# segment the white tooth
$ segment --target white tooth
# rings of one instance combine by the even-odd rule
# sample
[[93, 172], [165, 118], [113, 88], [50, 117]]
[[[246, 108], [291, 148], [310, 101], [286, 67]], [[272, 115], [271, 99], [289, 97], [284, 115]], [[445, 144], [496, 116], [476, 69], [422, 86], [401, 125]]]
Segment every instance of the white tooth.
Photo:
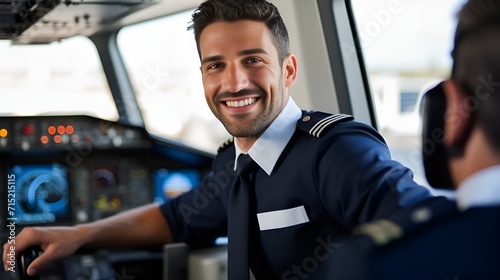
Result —
[[238, 101], [226, 101], [226, 105], [230, 107], [240, 107], [255, 103], [256, 99], [257, 98], [250, 98], [246, 99]]

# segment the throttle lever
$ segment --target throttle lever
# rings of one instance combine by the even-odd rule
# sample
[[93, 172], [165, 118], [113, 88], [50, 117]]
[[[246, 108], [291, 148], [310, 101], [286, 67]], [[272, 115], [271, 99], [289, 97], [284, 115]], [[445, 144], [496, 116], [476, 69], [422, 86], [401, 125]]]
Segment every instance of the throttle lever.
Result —
[[27, 269], [32, 262], [39, 256], [42, 251], [42, 249], [38, 246], [32, 246], [22, 251], [17, 257], [17, 261], [19, 268], [19, 275], [21, 280], [41, 280], [37, 272], [37, 274], [33, 276], [29, 276], [27, 273]]

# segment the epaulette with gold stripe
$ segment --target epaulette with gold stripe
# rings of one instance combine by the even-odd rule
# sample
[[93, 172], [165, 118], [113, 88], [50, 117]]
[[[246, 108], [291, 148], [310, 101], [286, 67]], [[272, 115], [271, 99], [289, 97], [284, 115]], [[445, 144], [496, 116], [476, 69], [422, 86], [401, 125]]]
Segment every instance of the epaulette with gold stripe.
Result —
[[366, 235], [371, 238], [376, 245], [381, 246], [391, 242], [391, 241], [399, 239], [404, 235], [404, 231], [402, 227], [398, 225], [393, 222], [386, 219], [380, 219], [369, 223], [358, 226], [352, 231], [356, 236], [361, 234]]
[[217, 151], [218, 153], [230, 146], [233, 145], [234, 139], [234, 137], [231, 137], [222, 144], [219, 147]]
[[353, 120], [355, 118], [351, 115], [343, 114], [336, 114], [326, 113], [318, 111], [310, 111], [312, 112], [307, 112], [297, 124], [298, 128], [310, 134], [315, 137], [320, 138], [333, 124], [345, 121]]

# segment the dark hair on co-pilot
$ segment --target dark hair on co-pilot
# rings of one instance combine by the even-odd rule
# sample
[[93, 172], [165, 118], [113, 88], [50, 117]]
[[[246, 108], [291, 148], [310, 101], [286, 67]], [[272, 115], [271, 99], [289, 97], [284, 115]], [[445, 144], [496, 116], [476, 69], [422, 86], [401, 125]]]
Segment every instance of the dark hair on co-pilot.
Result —
[[454, 60], [452, 72], [452, 78], [464, 88], [470, 98], [469, 103], [474, 119], [484, 130], [488, 141], [495, 150], [500, 154], [500, 127], [497, 122], [500, 121], [500, 0], [469, 0], [458, 14], [458, 25], [455, 38], [455, 45], [452, 55]]
[[190, 26], [188, 26], [188, 30], [194, 30], [195, 39], [200, 56], [201, 56], [199, 44], [200, 36], [203, 30], [210, 24], [217, 22], [234, 22], [240, 20], [251, 20], [265, 23], [272, 35], [274, 45], [277, 49], [280, 63], [282, 63], [285, 58], [290, 52], [288, 32], [277, 8], [272, 4], [264, 0], [208, 0], [202, 3], [192, 15], [192, 21]]

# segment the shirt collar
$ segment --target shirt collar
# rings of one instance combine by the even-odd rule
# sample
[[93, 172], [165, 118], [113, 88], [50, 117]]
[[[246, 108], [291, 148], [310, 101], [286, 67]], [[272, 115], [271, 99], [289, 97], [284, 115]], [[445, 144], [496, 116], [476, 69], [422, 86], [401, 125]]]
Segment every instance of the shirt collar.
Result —
[[477, 172], [470, 176], [460, 184], [460, 185], [457, 189], [457, 205], [459, 209], [464, 211], [471, 207], [489, 206], [500, 205], [500, 165], [496, 165]]
[[[279, 157], [288, 143], [296, 129], [296, 121], [301, 118], [302, 114], [301, 110], [290, 96], [287, 103], [282, 111], [266, 130], [253, 145], [248, 152], [252, 159], [269, 175], [270, 175]], [[236, 171], [238, 156], [242, 153], [244, 153], [242, 149], [238, 147], [235, 140], [235, 163], [234, 168]]]

